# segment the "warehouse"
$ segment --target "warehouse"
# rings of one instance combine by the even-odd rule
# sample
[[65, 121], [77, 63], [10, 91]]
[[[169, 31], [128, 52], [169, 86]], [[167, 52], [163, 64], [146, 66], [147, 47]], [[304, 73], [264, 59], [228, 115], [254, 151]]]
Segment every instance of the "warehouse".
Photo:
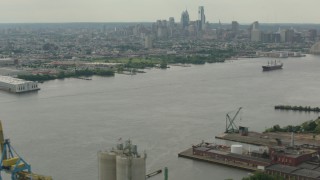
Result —
[[6, 90], [10, 92], [19, 93], [32, 91], [39, 90], [38, 83], [36, 82], [31, 81], [27, 81], [20, 79], [15, 78], [7, 76], [0, 76], [0, 88], [4, 90]]

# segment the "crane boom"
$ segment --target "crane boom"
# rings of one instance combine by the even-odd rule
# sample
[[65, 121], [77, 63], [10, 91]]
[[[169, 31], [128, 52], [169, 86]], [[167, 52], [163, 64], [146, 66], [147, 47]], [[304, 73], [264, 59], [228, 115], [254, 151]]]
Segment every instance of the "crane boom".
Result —
[[1, 120], [0, 122], [0, 146], [1, 150], [0, 163], [0, 180], [2, 180], [1, 173], [3, 171], [11, 174], [11, 180], [52, 180], [52, 177], [48, 176], [39, 175], [34, 173], [32, 173], [30, 164], [29, 164], [20, 156], [17, 153], [11, 145], [11, 144], [9, 139], [4, 139], [3, 130]]
[[234, 114], [233, 118], [230, 117], [228, 112], [226, 115], [226, 128], [225, 132], [228, 133], [230, 133], [238, 131], [238, 129], [235, 123], [234, 122], [237, 116], [242, 108], [241, 106], [237, 111], [235, 115]]
[[4, 151], [3, 150], [4, 146], [4, 135], [1, 120], [0, 123], [0, 149], [1, 147], [0, 152]]

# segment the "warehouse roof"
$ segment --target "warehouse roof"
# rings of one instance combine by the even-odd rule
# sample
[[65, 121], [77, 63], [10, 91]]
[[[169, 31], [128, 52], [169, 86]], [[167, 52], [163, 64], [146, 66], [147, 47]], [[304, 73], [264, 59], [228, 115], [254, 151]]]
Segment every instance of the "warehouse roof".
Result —
[[0, 82], [3, 82], [16, 85], [23, 84], [28, 82], [32, 82], [30, 81], [26, 81], [21, 79], [15, 78], [8, 76], [0, 76]]

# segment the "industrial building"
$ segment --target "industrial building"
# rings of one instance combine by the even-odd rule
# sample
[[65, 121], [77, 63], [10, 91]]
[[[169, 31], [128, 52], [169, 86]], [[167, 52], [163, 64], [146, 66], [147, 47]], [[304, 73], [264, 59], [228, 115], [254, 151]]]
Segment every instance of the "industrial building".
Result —
[[258, 169], [264, 169], [264, 167], [268, 166], [271, 164], [271, 160], [268, 159], [255, 157], [247, 155], [244, 154], [242, 145], [232, 145], [231, 148], [227, 146], [222, 145], [218, 145], [207, 143], [202, 143], [192, 148], [193, 152], [193, 155], [210, 157], [210, 158], [218, 160], [223, 161], [229, 164], [237, 164], [237, 165], [242, 167], [243, 168], [247, 167]]
[[111, 151], [102, 151], [98, 152], [98, 160], [99, 180], [146, 180], [146, 154], [140, 155], [137, 150], [137, 145], [132, 145], [130, 139], [123, 144], [118, 144], [116, 149], [112, 149]]
[[297, 167], [290, 166], [278, 164], [274, 164], [267, 167], [266, 168], [266, 173], [272, 175], [278, 175], [288, 180], [319, 180], [320, 178], [320, 171], [317, 169], [309, 169]]
[[23, 80], [21, 79], [15, 78], [8, 76], [0, 76], [0, 89], [2, 89], [11, 92], [16, 93], [20, 93], [25, 92], [38, 90], [40, 89], [38, 86], [38, 82], [28, 81]]
[[277, 163], [285, 165], [294, 166], [296, 166], [302, 163], [312, 159], [312, 158], [317, 156], [318, 154], [318, 152], [316, 150], [306, 149], [298, 147], [281, 147], [275, 146], [270, 148], [270, 159], [271, 159], [273, 163]]

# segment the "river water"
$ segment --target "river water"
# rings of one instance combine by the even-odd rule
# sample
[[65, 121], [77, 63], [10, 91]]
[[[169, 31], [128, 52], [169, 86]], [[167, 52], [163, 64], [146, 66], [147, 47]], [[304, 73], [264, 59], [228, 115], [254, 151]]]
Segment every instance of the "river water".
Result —
[[[236, 124], [250, 127], [249, 130], [260, 131], [275, 124], [281, 125], [296, 124], [318, 117], [319, 114], [277, 111], [273, 109], [274, 105], [281, 104], [309, 106], [320, 106], [320, 70], [320, 57], [309, 55], [307, 57], [282, 59], [285, 69], [268, 72], [262, 72], [261, 66], [267, 64], [269, 59], [243, 59], [216, 64], [196, 65], [189, 67], [181, 67], [173, 66], [166, 70], [155, 69], [147, 70], [147, 73], [131, 76], [118, 74], [114, 77], [93, 77], [92, 81], [77, 79], [54, 80], [40, 84], [41, 90], [37, 92], [18, 95], [0, 91], [0, 115], [3, 125], [5, 137], [10, 139], [17, 152], [27, 161], [31, 164], [34, 172], [52, 176], [56, 180], [98, 180], [97, 159], [97, 151], [114, 147], [119, 138], [126, 139], [130, 138], [140, 151], [146, 150], [148, 155], [147, 162], [147, 172], [151, 172], [165, 167], [169, 167], [169, 179], [175, 180], [222, 179], [230, 178], [237, 179], [247, 175], [246, 171], [186, 159], [178, 158], [177, 154], [202, 140], [214, 142], [214, 136], [224, 132], [226, 113], [243, 107]], [[152, 180], [163, 180], [163, 175], [157, 175]]]

